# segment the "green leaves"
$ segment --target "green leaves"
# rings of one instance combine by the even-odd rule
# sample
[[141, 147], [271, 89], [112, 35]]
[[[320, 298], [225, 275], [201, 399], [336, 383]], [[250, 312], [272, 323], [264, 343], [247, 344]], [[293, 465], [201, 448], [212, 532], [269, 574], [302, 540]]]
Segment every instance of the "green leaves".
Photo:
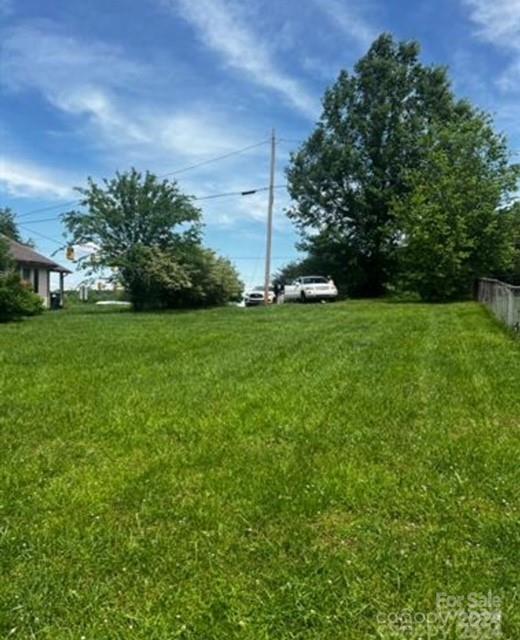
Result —
[[473, 282], [479, 277], [505, 271], [513, 258], [513, 235], [507, 217], [502, 208], [512, 194], [519, 177], [518, 167], [509, 165], [506, 141], [493, 131], [489, 117], [483, 114], [475, 114], [472, 118], [464, 117], [443, 126], [434, 127], [421, 141], [424, 151], [422, 163], [405, 174], [409, 191], [394, 201], [395, 229], [401, 240], [398, 252], [398, 270], [395, 281], [398, 286], [418, 291], [424, 299], [437, 300], [469, 296]]
[[0, 237], [0, 272], [6, 271], [7, 269], [11, 267], [12, 263], [12, 259], [9, 252], [9, 247], [7, 241], [4, 240], [4, 238]]
[[171, 308], [209, 306], [224, 304], [229, 301], [239, 299], [243, 288], [236, 271], [229, 261], [219, 257], [211, 250], [195, 245], [176, 252], [168, 248], [164, 249], [136, 245], [126, 256], [125, 264], [121, 268], [121, 274], [127, 285], [134, 307], [139, 310], [150, 308]]
[[12, 239], [18, 242], [23, 242], [22, 238], [18, 229], [15, 219], [15, 213], [8, 207], [0, 208], [0, 234]]
[[71, 236], [71, 244], [94, 244], [99, 250], [81, 261], [81, 266], [94, 272], [109, 268], [113, 270], [128, 292], [135, 309], [142, 309], [222, 304], [239, 296], [243, 287], [233, 266], [201, 246], [201, 212], [193, 205], [192, 198], [181, 193], [175, 182], [161, 181], [148, 172], [144, 175], [131, 168], [129, 172], [117, 173], [115, 178], [103, 181], [102, 187], [89, 178], [87, 189], [77, 189], [83, 196], [82, 205], [87, 211], [73, 211], [65, 215], [64, 221]]
[[31, 291], [31, 289], [22, 282], [18, 274], [12, 271], [7, 271], [0, 274], [0, 323], [5, 322], [27, 316], [35, 316], [43, 311], [42, 301], [40, 297]]
[[[337, 258], [334, 262], [344, 261], [338, 279], [346, 282], [350, 292], [365, 295], [380, 295], [394, 278], [399, 237], [396, 231], [392, 203], [407, 194], [409, 189], [407, 174], [421, 166], [427, 148], [423, 138], [439, 124], [471, 116], [472, 110], [468, 103], [454, 99], [445, 68], [423, 65], [419, 58], [420, 48], [417, 42], [397, 42], [388, 34], [383, 34], [375, 41], [366, 55], [355, 65], [353, 75], [342, 70], [337, 81], [325, 94], [322, 115], [315, 131], [292, 158], [287, 174], [290, 192], [295, 204], [289, 214], [306, 240], [317, 232], [324, 238], [335, 238], [330, 246]], [[353, 257], [348, 262], [341, 258], [346, 254]]]
[[14, 269], [14, 262], [11, 257], [9, 251], [9, 244], [0, 236], [0, 323], [5, 322], [22, 317], [35, 315], [42, 312], [43, 309], [40, 297], [33, 293], [30, 288], [22, 282], [19, 275]]
[[[144, 175], [132, 168], [129, 172], [117, 173], [115, 178], [103, 181], [102, 187], [89, 178], [87, 188], [78, 188], [83, 197], [81, 204], [88, 211], [72, 211], [64, 216], [64, 222], [70, 234], [72, 244], [92, 243], [100, 248], [94, 259], [90, 258], [84, 259], [84, 265], [98, 270], [107, 267], [119, 267], [129, 249], [138, 244], [162, 248], [175, 247], [184, 242], [200, 241], [201, 213], [193, 204], [191, 198], [181, 193], [175, 182], [161, 181], [148, 172]], [[183, 230], [175, 230], [182, 226]]]

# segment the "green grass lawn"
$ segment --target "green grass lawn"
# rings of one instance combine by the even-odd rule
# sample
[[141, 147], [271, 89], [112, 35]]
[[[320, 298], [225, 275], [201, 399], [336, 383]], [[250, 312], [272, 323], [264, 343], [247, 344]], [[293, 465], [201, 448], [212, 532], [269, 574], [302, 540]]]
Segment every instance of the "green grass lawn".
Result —
[[520, 345], [476, 304], [433, 305], [349, 302], [332, 305], [289, 305], [268, 309], [227, 309], [154, 315], [123, 312], [62, 312], [0, 327], [0, 637], [58, 640], [155, 639], [348, 639], [420, 637], [412, 635], [393, 636], [380, 617], [409, 608], [422, 613], [434, 611], [437, 592], [460, 596], [490, 592], [501, 598], [503, 638], [520, 639], [519, 573]]

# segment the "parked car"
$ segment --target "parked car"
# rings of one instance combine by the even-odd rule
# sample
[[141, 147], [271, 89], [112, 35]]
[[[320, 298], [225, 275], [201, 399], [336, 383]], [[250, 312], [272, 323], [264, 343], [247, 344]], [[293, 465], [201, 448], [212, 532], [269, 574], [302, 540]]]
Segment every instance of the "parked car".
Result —
[[[263, 304], [264, 300], [264, 286], [257, 286], [252, 289], [248, 291], [244, 294], [244, 301], [246, 307], [253, 306]], [[268, 296], [268, 304], [272, 304], [275, 298], [274, 289], [270, 286]]]
[[291, 284], [286, 284], [284, 291], [286, 301], [293, 301], [297, 300], [303, 302], [311, 300], [333, 300], [338, 296], [338, 291], [332, 279], [321, 276], [306, 276], [295, 279]]

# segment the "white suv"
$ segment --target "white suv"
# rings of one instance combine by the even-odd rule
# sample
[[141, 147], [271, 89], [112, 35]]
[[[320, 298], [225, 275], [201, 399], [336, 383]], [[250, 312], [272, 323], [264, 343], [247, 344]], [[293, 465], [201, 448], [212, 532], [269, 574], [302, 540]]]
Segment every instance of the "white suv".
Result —
[[284, 292], [285, 300], [299, 300], [303, 302], [310, 300], [333, 300], [337, 297], [338, 293], [337, 289], [332, 279], [327, 278], [320, 276], [306, 276], [295, 279], [292, 283], [285, 285]]

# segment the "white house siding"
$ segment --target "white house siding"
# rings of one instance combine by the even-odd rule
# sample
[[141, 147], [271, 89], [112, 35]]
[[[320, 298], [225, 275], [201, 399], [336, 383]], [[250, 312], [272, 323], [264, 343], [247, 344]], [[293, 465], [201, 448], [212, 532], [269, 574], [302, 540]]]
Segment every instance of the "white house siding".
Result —
[[38, 280], [38, 289], [37, 293], [42, 299], [44, 306], [48, 309], [50, 301], [49, 297], [50, 291], [49, 292], [50, 273], [47, 269], [37, 268], [20, 267], [20, 276], [34, 288], [35, 281], [37, 276]]
[[38, 281], [39, 285], [38, 290], [38, 294], [42, 298], [45, 307], [49, 307], [49, 271], [45, 269], [38, 269]]

